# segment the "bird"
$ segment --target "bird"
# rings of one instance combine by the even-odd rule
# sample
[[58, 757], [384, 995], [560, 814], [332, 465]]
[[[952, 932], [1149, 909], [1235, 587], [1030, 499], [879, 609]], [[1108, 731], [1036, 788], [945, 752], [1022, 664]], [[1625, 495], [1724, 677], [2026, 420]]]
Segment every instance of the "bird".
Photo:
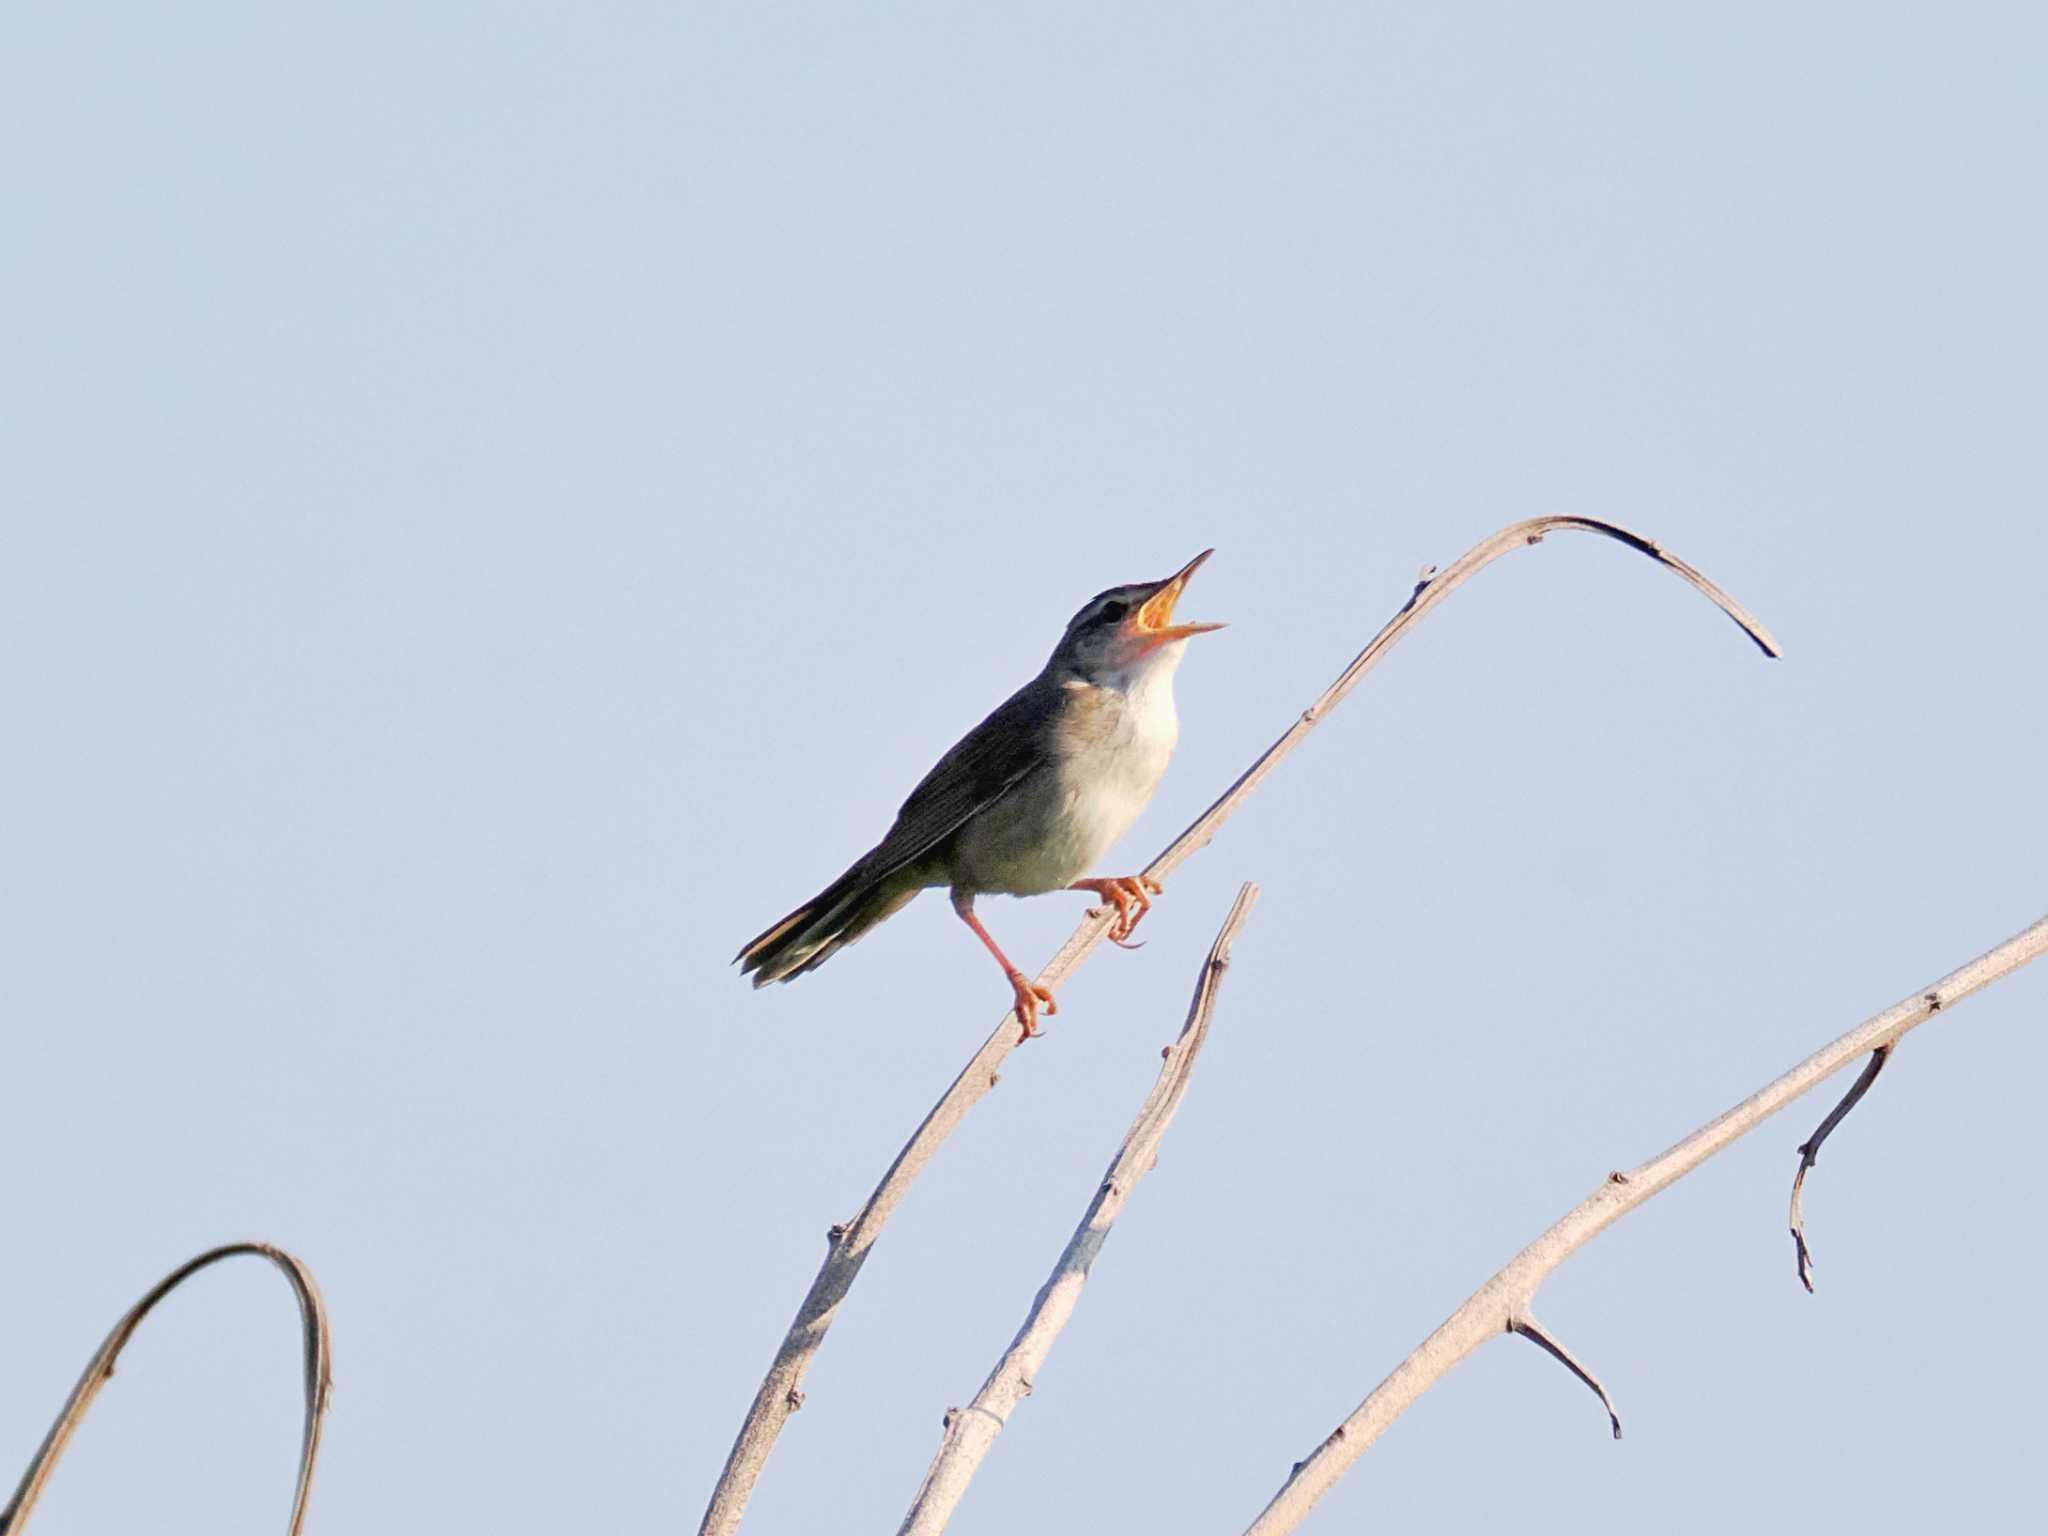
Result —
[[1225, 627], [1220, 623], [1174, 623], [1174, 608], [1193, 574], [1215, 551], [1206, 549], [1169, 578], [1107, 588], [1076, 611], [1043, 668], [944, 754], [907, 797], [887, 834], [828, 887], [750, 941], [734, 960], [756, 988], [809, 973], [930, 888], [948, 888], [954, 910], [1004, 970], [1024, 1040], [1038, 1034], [1038, 1012], [1058, 1013], [1051, 991], [1032, 982], [1007, 957], [974, 909], [978, 895], [1028, 896], [1063, 890], [1089, 892], [1118, 912], [1108, 937], [1124, 947], [1163, 887], [1149, 876], [1087, 876], [1139, 816], [1162, 778], [1179, 735], [1172, 683], [1190, 637]]

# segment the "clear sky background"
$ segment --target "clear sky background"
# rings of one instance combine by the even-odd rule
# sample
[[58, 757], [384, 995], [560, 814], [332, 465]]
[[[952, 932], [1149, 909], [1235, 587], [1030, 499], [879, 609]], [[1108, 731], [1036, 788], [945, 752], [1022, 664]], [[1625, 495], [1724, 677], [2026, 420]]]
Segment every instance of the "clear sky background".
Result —
[[[314, 1265], [334, 1312], [338, 1387], [312, 1517], [319, 1532], [689, 1530], [823, 1247], [1001, 1012], [996, 970], [934, 895], [795, 986], [750, 993], [732, 952], [862, 852], [936, 755], [1036, 668], [1082, 599], [1217, 547], [1185, 606], [1232, 627], [1195, 643], [1180, 674], [1181, 749], [1116, 866], [1139, 866], [1254, 758], [1404, 598], [1418, 569], [1525, 515], [1590, 513], [1661, 537], [1756, 609], [1788, 651], [1771, 664], [1684, 586], [1618, 547], [1566, 536], [1495, 566], [1424, 625], [1171, 884], [1139, 953], [1098, 953], [890, 1225], [827, 1343], [753, 1506], [759, 1533], [893, 1530], [941, 1434], [1010, 1338], [1151, 1080], [1234, 888], [1264, 883], [1189, 1101], [1054, 1354], [962, 1508], [960, 1532], [1238, 1531], [1325, 1433], [1472, 1288], [1611, 1169], [1650, 1156], [1818, 1045], [2048, 911], [2048, 438], [2048, 22], [2038, 5], [1292, 6], [130, 5], [16, 4], [0, 23], [0, 845], [0, 1474], [11, 1482], [104, 1329], [160, 1272], [216, 1241], [272, 1238]], [[1629, 1437], [1537, 1349], [1503, 1341], [1460, 1369], [1372, 1451], [1309, 1528], [1611, 1532], [2009, 1527], [2038, 1509], [2048, 972], [2025, 972], [1915, 1035], [1808, 1187], [1821, 1293], [1798, 1288], [1783, 1214], [1794, 1149], [1827, 1105], [1809, 1101], [1624, 1223], [1553, 1278], [1542, 1314], [1614, 1389]], [[52, 1486], [37, 1531], [273, 1532], [283, 1518], [298, 1430], [296, 1314], [273, 1273], [243, 1263], [180, 1292], [136, 1343]], [[1076, 922], [1082, 897], [985, 904], [994, 932], [1035, 967]]]

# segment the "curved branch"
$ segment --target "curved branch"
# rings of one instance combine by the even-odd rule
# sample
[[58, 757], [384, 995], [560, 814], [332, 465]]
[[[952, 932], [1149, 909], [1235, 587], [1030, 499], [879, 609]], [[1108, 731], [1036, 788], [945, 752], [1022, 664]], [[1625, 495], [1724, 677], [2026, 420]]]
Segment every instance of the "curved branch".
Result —
[[267, 1258], [281, 1270], [294, 1289], [302, 1316], [305, 1380], [305, 1409], [298, 1471], [287, 1536], [300, 1536], [331, 1387], [331, 1336], [324, 1305], [314, 1276], [305, 1264], [287, 1251], [265, 1243], [242, 1242], [217, 1247], [186, 1262], [161, 1280], [121, 1318], [89, 1362], [6, 1506], [0, 1509], [0, 1536], [20, 1536], [57, 1462], [99, 1391], [112, 1376], [119, 1355], [153, 1308], [192, 1275], [224, 1259], [243, 1254]]
[[1163, 1053], [1165, 1063], [1080, 1223], [1032, 1305], [1022, 1327], [968, 1408], [947, 1413], [945, 1438], [899, 1530], [899, 1536], [935, 1536], [942, 1532], [1015, 1407], [1029, 1394], [1054, 1341], [1072, 1315], [1092, 1265], [1132, 1190], [1156, 1163], [1158, 1148], [1182, 1101], [1198, 1055], [1205, 1043], [1221, 977], [1229, 965], [1229, 948], [1257, 900], [1258, 886], [1246, 881], [1229, 912], [1203, 966], [1181, 1035]]
[[1275, 1536], [1295, 1530], [1316, 1502], [1343, 1476], [1380, 1434], [1437, 1381], [1489, 1339], [1526, 1323], [1535, 1290], [1564, 1260], [1625, 1215], [1865, 1053], [1890, 1048], [1911, 1029], [2048, 950], [2048, 916], [1913, 996], [1871, 1017], [1657, 1157], [1627, 1173], [1618, 1172], [1494, 1275], [1382, 1382], [1332, 1436], [1295, 1468], [1246, 1536]]
[[[1731, 596], [1694, 567], [1651, 540], [1615, 524], [1589, 518], [1552, 516], [1523, 520], [1495, 532], [1441, 572], [1432, 567], [1424, 570], [1409, 598], [1337, 678], [1253, 765], [1143, 872], [1160, 879], [1207, 842], [1250, 793], [1356, 685], [1386, 653], [1447, 596], [1491, 563], [1513, 550], [1539, 544], [1551, 532], [1580, 531], [1611, 538], [1652, 558], [1698, 589], [1743, 630], [1767, 658], [1780, 658], [1782, 649], [1768, 630]], [[1085, 934], [1103, 932], [1110, 921], [1107, 917], [1085, 924], [1054, 959], [1056, 965]]]
[[[1019, 1042], [1018, 1019], [1013, 1009], [1002, 1020], [907, 1142], [852, 1221], [834, 1225], [827, 1234], [828, 1252], [746, 1414], [699, 1527], [699, 1536], [733, 1536], [765, 1462], [788, 1419], [803, 1403], [803, 1377], [879, 1233], [918, 1175], [973, 1105], [997, 1083], [997, 1068]], [[1143, 875], [1160, 881], [1212, 838], [1255, 788], [1354, 687], [1388, 650], [1455, 589], [1507, 552], [1539, 543], [1551, 532], [1580, 531], [1611, 538], [1657, 561], [1702, 592], [1742, 628], [1768, 657], [1781, 654], [1775, 640], [1746, 610], [1694, 567], [1629, 529], [1594, 519], [1555, 515], [1524, 520], [1495, 532], [1442, 572], [1426, 571], [1407, 600], [1339, 676], [1225, 792], [1145, 868]], [[1116, 918], [1106, 909], [1098, 916], [1085, 919], [1035, 979], [1042, 988], [1055, 989], [1101, 942]]]

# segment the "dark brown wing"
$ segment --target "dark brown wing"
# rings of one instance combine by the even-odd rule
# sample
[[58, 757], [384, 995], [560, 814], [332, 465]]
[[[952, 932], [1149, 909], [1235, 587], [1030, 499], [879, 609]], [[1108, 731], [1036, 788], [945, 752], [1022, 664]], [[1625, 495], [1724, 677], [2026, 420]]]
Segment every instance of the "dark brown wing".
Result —
[[908, 796], [888, 834], [863, 861], [862, 875], [872, 879], [897, 871], [927, 856], [972, 817], [1005, 796], [1036, 771], [1047, 768], [1045, 735], [1057, 697], [1048, 693], [1048, 683], [1042, 676], [1017, 691], [945, 754]]

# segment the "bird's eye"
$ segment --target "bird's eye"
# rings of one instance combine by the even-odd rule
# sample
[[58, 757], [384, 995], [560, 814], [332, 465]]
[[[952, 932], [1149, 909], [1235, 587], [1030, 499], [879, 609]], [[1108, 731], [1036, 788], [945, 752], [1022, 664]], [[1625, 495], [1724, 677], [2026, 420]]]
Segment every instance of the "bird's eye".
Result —
[[1098, 614], [1098, 622], [1115, 623], [1122, 621], [1128, 611], [1129, 605], [1120, 599], [1105, 604]]

